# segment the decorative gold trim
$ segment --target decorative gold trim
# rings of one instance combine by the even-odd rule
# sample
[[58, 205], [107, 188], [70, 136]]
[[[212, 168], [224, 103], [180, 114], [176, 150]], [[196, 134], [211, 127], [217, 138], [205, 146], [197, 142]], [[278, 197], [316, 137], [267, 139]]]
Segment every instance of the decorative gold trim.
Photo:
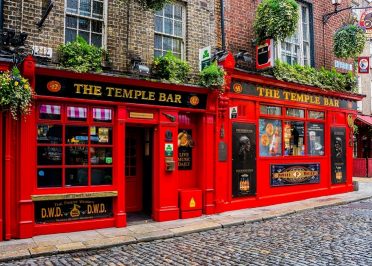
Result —
[[135, 118], [148, 119], [152, 119], [154, 118], [154, 114], [152, 113], [146, 113], [134, 112], [130, 112], [129, 115], [130, 118]]
[[79, 193], [59, 194], [55, 194], [35, 195], [31, 195], [32, 202], [33, 201], [40, 201], [61, 200], [81, 199], [86, 198], [96, 198], [111, 197], [115, 197], [119, 194], [118, 193], [117, 191], [106, 191], [102, 192], [91, 192]]

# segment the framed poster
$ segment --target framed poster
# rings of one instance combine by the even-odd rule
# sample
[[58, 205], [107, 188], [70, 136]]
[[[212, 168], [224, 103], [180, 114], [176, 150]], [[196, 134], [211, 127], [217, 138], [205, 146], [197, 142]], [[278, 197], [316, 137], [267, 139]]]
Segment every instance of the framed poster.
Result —
[[331, 130], [331, 172], [332, 184], [346, 183], [346, 129], [343, 127], [332, 127]]
[[238, 197], [248, 195], [255, 195], [256, 191], [256, 126], [253, 124], [237, 123], [233, 123], [232, 128], [232, 180], [232, 193], [233, 197]]

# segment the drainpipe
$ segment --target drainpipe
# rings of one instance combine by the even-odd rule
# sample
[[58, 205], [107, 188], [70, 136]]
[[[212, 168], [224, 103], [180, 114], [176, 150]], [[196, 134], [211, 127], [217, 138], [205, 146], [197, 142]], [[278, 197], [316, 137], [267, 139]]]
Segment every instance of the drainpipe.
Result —
[[3, 26], [4, 14], [3, 16], [4, 8], [4, 0], [0, 0], [0, 32], [4, 31], [3, 30]]
[[222, 46], [222, 50], [226, 50], [225, 32], [224, 17], [224, 0], [220, 0], [220, 5], [221, 11], [220, 16], [221, 14], [221, 36]]

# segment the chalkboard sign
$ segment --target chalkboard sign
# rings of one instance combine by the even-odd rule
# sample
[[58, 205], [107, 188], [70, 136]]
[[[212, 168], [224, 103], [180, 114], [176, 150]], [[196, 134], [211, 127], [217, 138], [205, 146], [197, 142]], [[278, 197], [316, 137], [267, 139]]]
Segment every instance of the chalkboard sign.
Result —
[[332, 127], [331, 130], [331, 170], [332, 184], [346, 183], [346, 129], [341, 127]]

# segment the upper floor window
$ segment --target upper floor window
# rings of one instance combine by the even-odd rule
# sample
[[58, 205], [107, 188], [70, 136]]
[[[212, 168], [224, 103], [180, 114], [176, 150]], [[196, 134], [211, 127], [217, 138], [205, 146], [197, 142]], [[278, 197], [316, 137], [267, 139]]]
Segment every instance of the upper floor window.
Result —
[[298, 26], [296, 32], [290, 37], [286, 38], [284, 42], [279, 42], [277, 45], [277, 57], [282, 61], [292, 65], [294, 64], [307, 65], [311, 65], [310, 48], [311, 45], [310, 40], [310, 9], [308, 4], [299, 3], [299, 17]]
[[154, 49], [154, 53], [155, 57], [165, 55], [167, 51], [171, 51], [174, 55], [180, 58], [183, 58], [184, 49], [185, 27], [185, 8], [182, 4], [173, 3], [171, 4], [166, 4], [163, 9], [155, 13], [155, 26]]
[[104, 25], [104, 20], [105, 0], [66, 0], [65, 32], [65, 43], [74, 41], [77, 35], [82, 37], [90, 44], [95, 45], [98, 47], [103, 47]]

